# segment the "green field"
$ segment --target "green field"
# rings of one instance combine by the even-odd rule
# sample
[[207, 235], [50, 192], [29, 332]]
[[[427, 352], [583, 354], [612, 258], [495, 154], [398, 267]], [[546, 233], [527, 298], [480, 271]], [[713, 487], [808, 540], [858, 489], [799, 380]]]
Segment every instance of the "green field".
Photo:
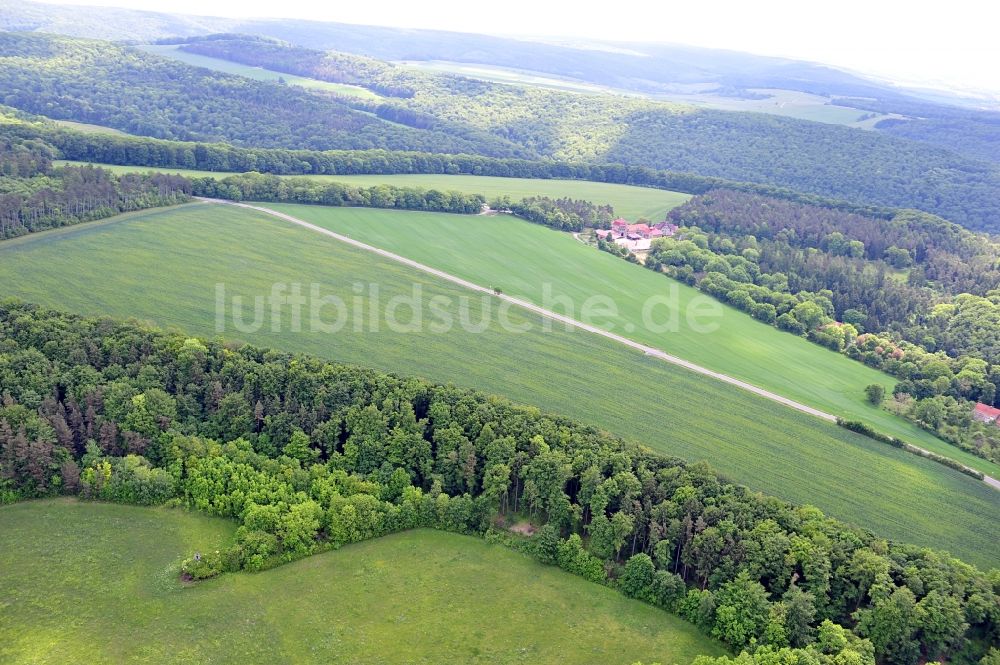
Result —
[[[633, 220], [642, 217], [652, 220], [662, 220], [667, 211], [684, 203], [691, 195], [665, 190], [625, 185], [576, 180], [513, 178], [485, 176], [427, 174], [405, 174], [401, 175], [325, 175], [295, 176], [331, 182], [342, 182], [359, 186], [386, 184], [404, 187], [416, 187], [485, 195], [489, 198], [507, 194], [514, 200], [531, 196], [565, 197], [588, 200], [600, 204], [611, 204], [617, 214]], [[118, 173], [145, 171], [176, 173], [190, 177], [223, 177], [232, 174], [207, 171], [98, 164], [103, 168]], [[87, 163], [62, 160], [55, 165], [81, 165]]]
[[504, 548], [472, 537], [428, 530], [401, 533], [322, 554], [258, 574], [235, 574], [185, 587], [177, 578], [180, 560], [194, 551], [224, 545], [235, 527], [231, 522], [176, 510], [84, 503], [73, 500], [48, 500], [0, 507], [0, 657], [2, 663], [336, 663], [631, 663], [639, 659], [684, 665], [700, 654], [721, 655], [724, 648], [677, 617]]
[[1000, 466], [950, 445], [909, 422], [872, 406], [865, 398], [864, 387], [876, 382], [891, 388], [897, 379], [761, 322], [726, 305], [717, 330], [709, 333], [694, 332], [682, 315], [676, 332], [655, 333], [640, 324], [644, 302], [675, 287], [681, 312], [705, 297], [697, 290], [583, 245], [571, 236], [508, 216], [488, 218], [452, 215], [416, 215], [404, 213], [274, 203], [273, 208], [484, 285], [498, 285], [507, 293], [542, 304], [544, 285], [550, 285], [553, 298], [565, 296], [578, 306], [594, 294], [609, 296], [617, 306], [619, 316], [606, 318], [605, 327], [683, 358], [844, 418], [866, 420], [878, 429], [1000, 478]]
[[278, 72], [261, 68], [187, 52], [174, 45], [139, 45], [140, 49], [151, 53], [183, 62], [187, 64], [227, 74], [231, 74], [262, 81], [276, 82], [282, 80], [287, 84], [369, 100], [382, 99], [379, 95], [365, 88], [353, 85], [330, 82]]
[[[425, 325], [417, 332], [394, 332], [386, 327], [356, 333], [351, 322], [336, 334], [292, 331], [286, 317], [280, 331], [239, 332], [227, 323], [224, 336], [485, 390], [585, 421], [689, 460], [706, 459], [726, 475], [752, 487], [797, 502], [814, 504], [835, 516], [867, 526], [890, 538], [946, 549], [982, 566], [1000, 563], [994, 540], [1000, 524], [1000, 493], [964, 475], [710, 379], [644, 356], [594, 334], [560, 329], [543, 333], [539, 319], [513, 310], [508, 314], [512, 325], [530, 324], [530, 332], [508, 333], [494, 323], [478, 334], [456, 327], [438, 334]], [[483, 309], [496, 303], [405, 267], [265, 215], [229, 207], [195, 204], [171, 209], [135, 213], [112, 220], [28, 236], [0, 244], [0, 275], [7, 295], [85, 313], [131, 316], [209, 336], [215, 335], [216, 284], [225, 283], [228, 296], [267, 296], [274, 282], [319, 284], [321, 295], [338, 294], [351, 303], [355, 285], [379, 284], [382, 307], [395, 295], [407, 295], [419, 284], [425, 302], [435, 295], [450, 299], [448, 312], [455, 314], [462, 297], [469, 297], [469, 321], [480, 322]], [[441, 215], [346, 209], [342, 212], [369, 216], [373, 228], [391, 218], [433, 222]], [[614, 268], [623, 262], [579, 246]], [[499, 218], [465, 218], [468, 223], [507, 223]], [[531, 234], [537, 228], [526, 224], [521, 231]], [[730, 309], [724, 321], [741, 315]], [[516, 289], [508, 276], [503, 288]]]

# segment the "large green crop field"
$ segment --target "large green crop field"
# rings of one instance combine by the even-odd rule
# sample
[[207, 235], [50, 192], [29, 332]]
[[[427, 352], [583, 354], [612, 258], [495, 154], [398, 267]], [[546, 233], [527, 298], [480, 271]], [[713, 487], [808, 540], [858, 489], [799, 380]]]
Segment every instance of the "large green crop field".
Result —
[[[530, 325], [529, 332], [508, 332], [493, 322], [477, 334], [454, 325], [448, 332], [434, 332], [428, 324], [415, 333], [360, 325], [371, 309], [369, 297], [365, 312], [348, 312], [349, 323], [338, 333], [308, 332], [308, 315], [300, 333], [291, 328], [286, 307], [279, 331], [239, 332], [228, 319], [223, 336], [482, 389], [585, 421], [687, 460], [706, 459], [730, 478], [793, 501], [816, 505], [833, 515], [872, 528], [887, 537], [945, 549], [983, 566], [1000, 563], [993, 541], [1000, 525], [1000, 493], [967, 476], [710, 379], [647, 357], [598, 336], [580, 331], [542, 331], [539, 318], [512, 309], [507, 315], [512, 326]], [[478, 323], [487, 307], [497, 319], [496, 303], [432, 277], [260, 213], [224, 206], [196, 204], [135, 214], [25, 237], [0, 244], [0, 277], [7, 295], [84, 313], [130, 316], [208, 336], [215, 335], [216, 284], [225, 284], [227, 296], [268, 296], [274, 283], [318, 285], [321, 295], [339, 294], [348, 303], [377, 283], [382, 310], [394, 296], [409, 295], [417, 285], [426, 304], [434, 295], [448, 300], [446, 311], [457, 317], [462, 298], [468, 298], [468, 320]], [[369, 210], [373, 220], [401, 215]], [[435, 214], [403, 213], [420, 219], [434, 220]], [[468, 223], [502, 222], [494, 218], [475, 218]], [[400, 321], [410, 321], [404, 306]], [[515, 289], [509, 277], [502, 286]]]
[[[465, 175], [422, 174], [404, 174], [400, 175], [322, 175], [300, 176], [321, 181], [342, 182], [359, 186], [369, 186], [383, 184], [405, 187], [416, 187], [485, 195], [489, 198], [507, 194], [514, 200], [531, 196], [565, 197], [588, 200], [600, 204], [612, 204], [616, 213], [630, 219], [646, 218], [660, 221], [669, 210], [682, 204], [692, 196], [683, 193], [635, 186], [575, 180], [515, 178]], [[223, 177], [233, 174], [207, 171], [98, 164], [103, 168], [118, 173], [145, 171], [176, 173], [190, 177]], [[56, 164], [81, 165], [85, 162], [57, 161]]]
[[[678, 317], [677, 331], [654, 332], [642, 324], [644, 303], [676, 289], [676, 306], [682, 312], [707, 298], [696, 289], [598, 251], [562, 233], [509, 216], [419, 215], [389, 211], [275, 204], [271, 207], [483, 285], [498, 285], [507, 293], [542, 304], [547, 284], [553, 299], [566, 297], [578, 308], [594, 294], [607, 296], [616, 304], [617, 317], [602, 317], [607, 328], [686, 359], [839, 416], [867, 421], [881, 430], [995, 476], [1000, 476], [1000, 466], [947, 444], [915, 425], [871, 405], [865, 398], [864, 387], [877, 382], [891, 389], [897, 379], [761, 322], [733, 308], [720, 306], [722, 315], [714, 332], [696, 332], [684, 316]], [[655, 320], [665, 319], [665, 307], [655, 309]]]
[[294, 663], [618, 663], [624, 665], [639, 660], [685, 665], [701, 654], [722, 655], [722, 647], [679, 618], [499, 546], [472, 537], [427, 530], [397, 534], [318, 555], [259, 574], [234, 574], [188, 587], [178, 580], [179, 561], [193, 551], [222, 546], [232, 536], [233, 523], [180, 511], [52, 500], [0, 507], [0, 660], [4, 663]]

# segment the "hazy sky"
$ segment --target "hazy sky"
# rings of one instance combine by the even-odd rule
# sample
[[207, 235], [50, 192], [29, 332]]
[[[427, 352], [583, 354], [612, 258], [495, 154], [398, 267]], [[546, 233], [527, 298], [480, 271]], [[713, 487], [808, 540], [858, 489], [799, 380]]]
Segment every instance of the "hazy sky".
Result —
[[361, 1], [255, 0], [53, 0], [60, 4], [96, 4], [202, 15], [284, 17], [508, 35], [599, 38], [611, 40], [668, 42], [790, 57], [828, 63], [906, 83], [927, 83], [937, 87], [986, 91], [1000, 95], [1000, 8], [992, 8], [990, 0], [953, 0], [946, 2], [859, 0], [814, 3], [809, 0], [689, 0], [685, 2], [622, 0], [597, 2], [532, 0], [503, 0], [496, 2], [469, 0], [369, 0]]

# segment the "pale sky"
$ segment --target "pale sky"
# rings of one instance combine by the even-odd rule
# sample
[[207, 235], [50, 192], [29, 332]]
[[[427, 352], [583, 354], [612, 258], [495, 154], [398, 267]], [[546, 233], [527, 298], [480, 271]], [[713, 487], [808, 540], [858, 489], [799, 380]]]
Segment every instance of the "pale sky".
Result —
[[735, 50], [822, 62], [903, 83], [1000, 94], [1000, 9], [989, 0], [953, 0], [946, 2], [847, 0], [814, 3], [809, 0], [689, 0], [685, 2], [621, 0], [599, 2], [532, 0], [502, 0], [498, 3], [472, 0], [336, 0], [325, 2], [300, 0], [54, 0], [59, 4], [95, 4], [189, 14], [243, 17], [280, 17], [519, 36], [575, 37], [621, 41], [655, 41]]

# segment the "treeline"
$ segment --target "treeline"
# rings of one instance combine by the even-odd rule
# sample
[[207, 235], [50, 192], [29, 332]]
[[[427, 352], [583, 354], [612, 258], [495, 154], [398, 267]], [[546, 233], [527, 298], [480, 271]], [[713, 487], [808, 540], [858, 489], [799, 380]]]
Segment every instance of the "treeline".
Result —
[[559, 230], [577, 232], [598, 226], [608, 226], [614, 218], [613, 208], [609, 205], [601, 205], [586, 201], [567, 198], [554, 199], [546, 197], [532, 196], [514, 204], [506, 196], [490, 202], [490, 207], [497, 210], [508, 210], [514, 214], [527, 220]]
[[[736, 649], [823, 648], [825, 634], [836, 631], [859, 652], [884, 663], [911, 665], [925, 658], [972, 662], [1000, 638], [998, 580], [940, 552], [891, 542], [826, 517], [814, 508], [798, 508], [721, 480], [706, 466], [663, 457], [591, 428], [480, 393], [247, 346], [229, 346], [104, 319], [85, 319], [7, 301], [0, 306], [0, 492], [6, 501], [65, 492], [136, 503], [171, 501], [235, 519], [241, 524], [233, 548], [187, 561], [185, 568], [193, 578], [234, 569], [257, 569], [324, 549], [414, 526], [434, 526], [520, 544], [542, 560], [685, 616]], [[505, 516], [523, 515], [545, 526], [526, 543], [494, 525]]]
[[862, 421], [854, 421], [838, 418], [836, 423], [840, 426], [873, 439], [921, 456], [954, 469], [960, 472], [982, 481], [985, 477], [984, 473], [954, 460], [915, 446], [895, 437], [879, 432]]
[[[191, 192], [197, 196], [243, 201], [288, 202], [334, 206], [368, 207], [467, 214], [480, 214], [487, 202], [483, 195], [441, 190], [383, 185], [361, 187], [335, 182], [324, 182], [309, 178], [281, 177], [268, 174], [247, 173], [218, 179], [209, 177], [190, 179]], [[512, 213], [532, 222], [560, 230], [577, 231], [597, 223], [609, 223], [614, 214], [611, 206], [566, 198], [530, 197], [512, 203], [508, 197], [502, 197], [489, 202], [491, 209]]]
[[487, 200], [481, 195], [451, 191], [382, 185], [359, 187], [337, 182], [324, 182], [313, 179], [292, 177], [282, 178], [274, 175], [255, 173], [246, 173], [218, 179], [209, 177], [190, 179], [191, 192], [197, 196], [243, 201], [290, 202], [331, 206], [348, 206], [403, 209], [466, 214], [479, 214]]
[[[102, 169], [89, 166], [51, 169], [51, 160], [44, 151], [46, 144], [23, 140], [4, 147], [0, 143], [0, 167], [27, 173], [41, 167], [49, 170], [49, 175], [30, 178], [11, 178], [0, 175], [0, 239], [49, 228], [107, 217], [126, 211], [185, 202], [193, 196], [241, 201], [287, 202], [333, 206], [367, 207], [462, 214], [479, 214], [487, 202], [483, 195], [421, 188], [380, 185], [361, 187], [341, 183], [252, 172], [218, 178], [155, 174], [128, 174], [116, 176]], [[561, 230], [581, 230], [586, 226], [609, 223], [613, 216], [612, 206], [565, 198], [531, 197], [515, 203], [502, 196], [491, 203], [493, 208], [522, 216], [529, 221]], [[29, 197], [16, 194], [17, 190], [31, 191]]]
[[89, 166], [52, 168], [48, 156], [41, 150], [0, 142], [0, 240], [38, 231], [104, 218], [124, 212], [175, 204], [189, 200], [192, 192], [191, 182], [181, 176], [161, 174], [131, 174], [115, 175], [103, 169]]

